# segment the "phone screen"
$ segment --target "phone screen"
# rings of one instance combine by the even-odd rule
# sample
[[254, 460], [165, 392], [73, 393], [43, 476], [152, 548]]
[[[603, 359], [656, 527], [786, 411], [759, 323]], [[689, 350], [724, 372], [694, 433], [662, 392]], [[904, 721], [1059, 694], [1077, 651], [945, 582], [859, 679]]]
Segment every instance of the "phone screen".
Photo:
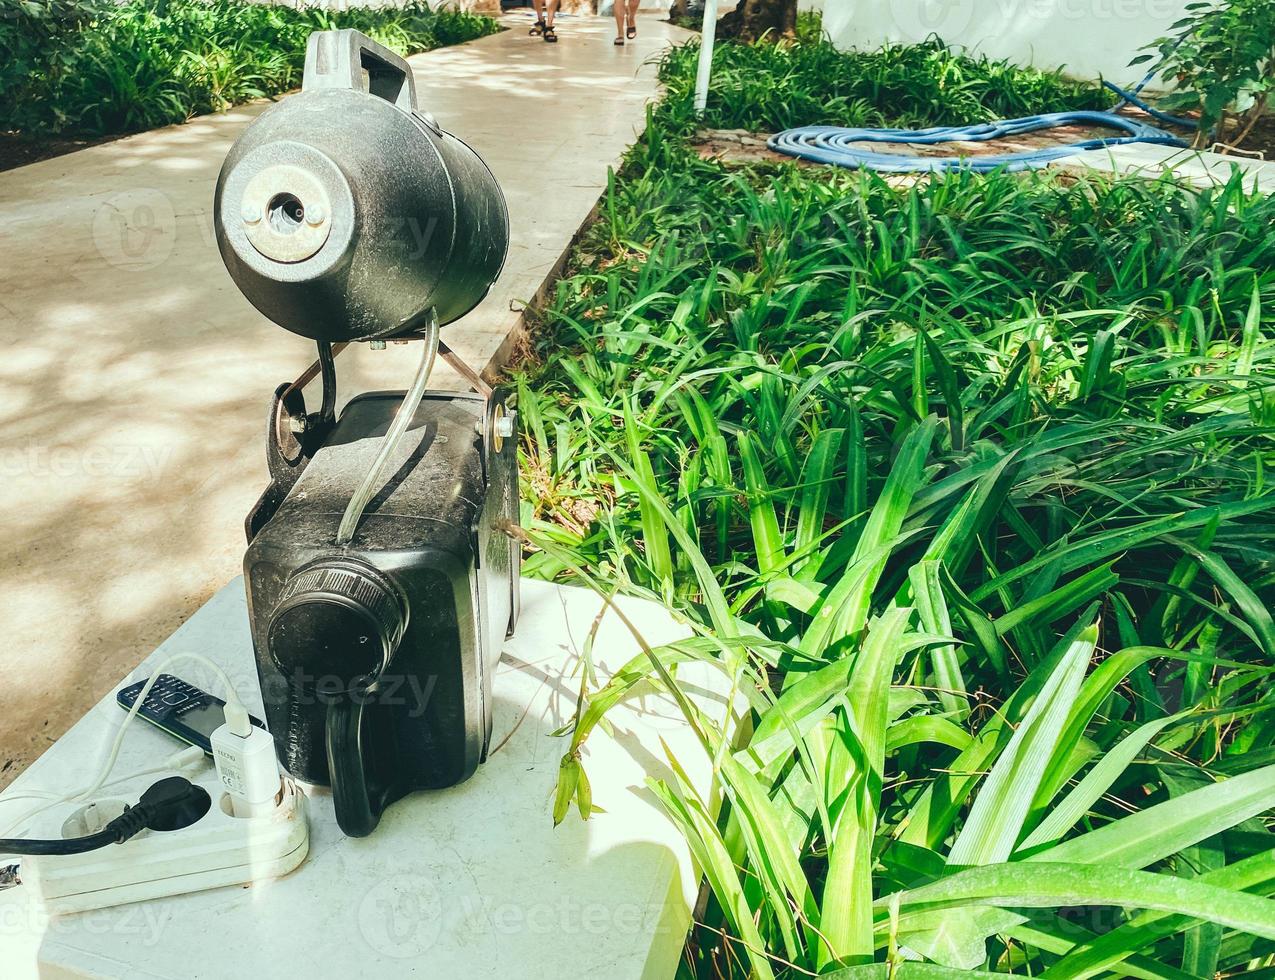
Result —
[[198, 707], [191, 709], [178, 716], [181, 723], [208, 738], [225, 721], [223, 708], [220, 704], [212, 703], [206, 703]]

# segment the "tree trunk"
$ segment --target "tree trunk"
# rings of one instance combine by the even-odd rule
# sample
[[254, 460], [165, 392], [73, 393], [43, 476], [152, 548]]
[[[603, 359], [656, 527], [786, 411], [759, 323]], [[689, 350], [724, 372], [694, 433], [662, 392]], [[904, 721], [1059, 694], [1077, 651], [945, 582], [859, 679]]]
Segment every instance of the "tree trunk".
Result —
[[768, 35], [773, 40], [794, 35], [796, 26], [797, 0], [739, 0], [738, 5], [719, 20], [717, 30], [719, 36], [751, 43], [759, 40]]

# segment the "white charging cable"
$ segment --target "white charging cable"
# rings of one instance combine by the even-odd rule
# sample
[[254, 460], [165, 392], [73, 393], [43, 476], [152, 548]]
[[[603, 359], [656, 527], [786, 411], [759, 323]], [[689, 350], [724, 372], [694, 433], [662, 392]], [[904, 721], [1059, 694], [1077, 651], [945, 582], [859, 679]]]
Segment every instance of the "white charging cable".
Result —
[[[177, 652], [163, 659], [156, 667], [141, 689], [119, 726], [105, 758], [93, 782], [81, 789], [59, 796], [44, 797], [45, 803], [29, 811], [0, 831], [0, 837], [12, 837], [17, 829], [48, 809], [64, 803], [82, 801], [92, 796], [105, 786], [118, 759], [124, 736], [161, 673], [173, 663], [186, 660], [197, 662], [211, 670], [221, 682], [226, 695], [226, 715], [247, 714], [228, 675], [220, 666], [202, 655], [190, 652]], [[185, 759], [203, 758], [203, 751], [197, 747], [191, 747], [169, 757], [164, 766], [136, 773], [111, 781], [111, 785], [158, 771], [172, 771], [171, 763]], [[3, 799], [29, 798], [35, 795], [23, 793], [10, 796]], [[181, 764], [180, 768], [190, 765], [188, 761]]]
[[[181, 772], [204, 760], [206, 754], [202, 748], [192, 745], [173, 753], [165, 759], [163, 764], [135, 771], [123, 776], [118, 776], [101, 785], [102, 790], [149, 775], [167, 772]], [[33, 799], [62, 802], [70, 799], [69, 795], [47, 790], [28, 790], [18, 793], [10, 793], [0, 796], [0, 803], [5, 803]]]
[[139, 692], [128, 712], [119, 726], [108, 756], [104, 762], [94, 783], [73, 795], [70, 800], [78, 800], [97, 792], [106, 781], [116, 762], [128, 727], [140, 710], [151, 689], [165, 669], [175, 662], [187, 660], [201, 664], [214, 673], [221, 682], [225, 693], [227, 710], [234, 704], [239, 704], [238, 694], [228, 675], [218, 664], [199, 654], [188, 652], [176, 652], [158, 664]]

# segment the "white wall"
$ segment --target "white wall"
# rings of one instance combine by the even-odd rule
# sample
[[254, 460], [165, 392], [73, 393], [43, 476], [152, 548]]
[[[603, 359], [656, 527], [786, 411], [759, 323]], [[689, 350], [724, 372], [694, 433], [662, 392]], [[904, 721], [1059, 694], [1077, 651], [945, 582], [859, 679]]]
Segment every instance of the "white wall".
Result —
[[1017, 63], [1051, 69], [1064, 68], [1068, 74], [1086, 79], [1101, 76], [1119, 84], [1136, 84], [1149, 66], [1128, 67], [1141, 46], [1165, 34], [1172, 23], [1182, 17], [1188, 0], [824, 0], [823, 26], [838, 46], [845, 48], [874, 48], [885, 42], [917, 42], [935, 33], [946, 42]]

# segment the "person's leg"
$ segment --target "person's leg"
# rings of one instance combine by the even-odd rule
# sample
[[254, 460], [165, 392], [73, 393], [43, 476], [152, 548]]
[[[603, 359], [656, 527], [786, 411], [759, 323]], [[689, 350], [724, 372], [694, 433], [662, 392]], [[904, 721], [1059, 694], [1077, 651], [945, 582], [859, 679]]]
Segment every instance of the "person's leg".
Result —
[[545, 26], [543, 30], [543, 37], [546, 42], [557, 42], [557, 37], [554, 28], [554, 17], [559, 5], [559, 0], [546, 0], [546, 15]]
[[626, 8], [627, 0], [614, 0], [613, 7], [613, 13], [616, 21], [617, 29], [616, 37], [617, 41], [622, 41], [625, 35], [626, 17]]
[[[641, 0], [627, 0], [627, 13], [628, 25], [627, 36], [631, 38], [636, 36], [636, 17]], [[624, 0], [616, 0], [617, 5], [626, 1]]]
[[536, 17], [536, 22], [530, 32], [531, 34], [536, 35], [541, 34], [545, 19], [544, 9], [545, 5], [545, 0], [531, 0]]

